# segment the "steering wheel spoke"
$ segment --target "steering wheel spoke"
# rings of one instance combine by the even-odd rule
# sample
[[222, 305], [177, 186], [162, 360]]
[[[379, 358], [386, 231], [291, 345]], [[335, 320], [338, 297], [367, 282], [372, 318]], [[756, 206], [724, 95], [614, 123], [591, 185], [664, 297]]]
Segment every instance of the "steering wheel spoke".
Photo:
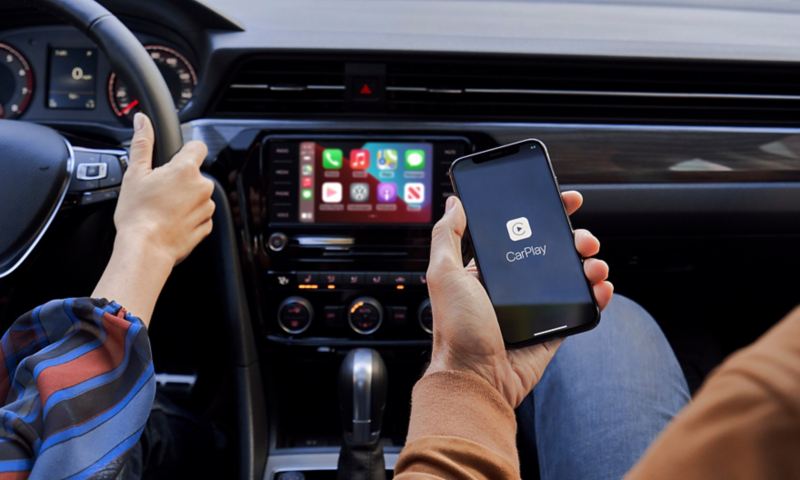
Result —
[[74, 172], [70, 182], [66, 204], [70, 206], [87, 205], [117, 199], [123, 174], [127, 166], [128, 158], [128, 152], [123, 149], [96, 149], [81, 147], [73, 147], [75, 161]]

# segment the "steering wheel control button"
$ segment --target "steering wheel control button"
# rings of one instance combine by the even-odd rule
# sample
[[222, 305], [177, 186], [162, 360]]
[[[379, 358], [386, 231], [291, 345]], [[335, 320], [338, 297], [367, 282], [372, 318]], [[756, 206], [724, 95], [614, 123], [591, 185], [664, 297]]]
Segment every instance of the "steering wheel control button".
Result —
[[310, 327], [313, 319], [313, 308], [309, 301], [301, 297], [293, 296], [286, 299], [281, 303], [278, 309], [278, 322], [280, 327], [288, 334], [295, 335], [302, 333]]
[[104, 163], [101, 162], [97, 163], [79, 163], [76, 170], [76, 178], [79, 180], [89, 181], [90, 180], [100, 180], [107, 177], [107, 172], [108, 166]]
[[123, 170], [120, 159], [117, 156], [108, 154], [101, 155], [101, 160], [106, 167], [106, 173], [105, 177], [100, 179], [100, 188], [118, 187], [121, 183], [123, 174]]
[[[74, 148], [75, 156], [75, 175], [71, 180], [69, 192], [81, 192], [99, 189], [99, 171], [94, 168], [101, 163], [101, 157], [99, 153]], [[88, 175], [91, 173], [95, 174], [92, 176]]]
[[117, 199], [119, 192], [115, 189], [111, 189], [107, 190], [104, 190], [88, 192], [84, 192], [80, 199], [80, 205], [88, 205], [102, 202]]
[[422, 329], [429, 334], [433, 334], [433, 320], [431, 304], [429, 299], [425, 299], [420, 306], [418, 312], [418, 318], [419, 324]]
[[370, 297], [360, 297], [353, 301], [348, 310], [348, 322], [353, 331], [362, 335], [369, 335], [375, 333], [381, 326], [383, 319], [383, 312], [381, 304], [375, 299]]
[[268, 240], [268, 246], [271, 251], [276, 252], [280, 252], [285, 248], [288, 243], [288, 237], [283, 233], [277, 232], [272, 234], [271, 234]]

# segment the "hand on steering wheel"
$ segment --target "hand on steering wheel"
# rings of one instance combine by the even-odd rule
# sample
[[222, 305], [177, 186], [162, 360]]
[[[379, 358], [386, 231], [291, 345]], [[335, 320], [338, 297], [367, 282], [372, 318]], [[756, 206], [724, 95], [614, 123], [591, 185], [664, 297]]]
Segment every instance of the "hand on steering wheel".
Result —
[[152, 254], [164, 259], [174, 265], [186, 257], [212, 230], [212, 216], [216, 206], [211, 199], [214, 187], [213, 182], [201, 175], [200, 168], [207, 154], [207, 147], [201, 141], [192, 141], [185, 144], [169, 163], [157, 168], [152, 167], [154, 132], [148, 117], [140, 113], [135, 116], [130, 163], [123, 180], [114, 220], [120, 240], [132, 238], [147, 244]]
[[92, 296], [116, 301], [138, 316], [148, 325], [157, 299], [173, 267], [188, 255], [212, 231], [212, 216], [216, 206], [211, 199], [214, 183], [201, 175], [200, 167], [208, 151], [202, 142], [189, 142], [166, 164], [156, 168], [151, 167], [155, 132], [149, 120], [144, 114], [137, 114], [134, 120], [134, 134], [131, 146], [131, 161], [123, 179], [114, 219], [117, 231], [112, 257]]

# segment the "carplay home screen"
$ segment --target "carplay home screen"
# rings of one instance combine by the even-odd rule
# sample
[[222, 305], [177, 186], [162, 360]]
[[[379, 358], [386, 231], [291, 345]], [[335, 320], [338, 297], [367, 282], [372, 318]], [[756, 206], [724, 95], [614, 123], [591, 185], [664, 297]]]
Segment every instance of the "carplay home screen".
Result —
[[430, 222], [432, 215], [432, 147], [431, 143], [389, 142], [344, 142], [340, 141], [322, 142], [307, 141], [299, 143], [299, 218], [301, 223], [353, 223], [376, 224], [396, 223], [409, 224]]

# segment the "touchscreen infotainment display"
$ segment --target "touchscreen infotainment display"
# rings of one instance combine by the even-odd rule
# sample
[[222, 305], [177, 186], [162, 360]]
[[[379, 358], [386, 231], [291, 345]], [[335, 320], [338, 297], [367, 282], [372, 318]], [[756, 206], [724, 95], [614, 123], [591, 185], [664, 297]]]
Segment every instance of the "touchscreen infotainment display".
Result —
[[298, 218], [301, 223], [407, 224], [432, 222], [432, 197], [433, 149], [431, 143], [417, 142], [365, 141], [304, 141], [299, 143], [298, 174]]

